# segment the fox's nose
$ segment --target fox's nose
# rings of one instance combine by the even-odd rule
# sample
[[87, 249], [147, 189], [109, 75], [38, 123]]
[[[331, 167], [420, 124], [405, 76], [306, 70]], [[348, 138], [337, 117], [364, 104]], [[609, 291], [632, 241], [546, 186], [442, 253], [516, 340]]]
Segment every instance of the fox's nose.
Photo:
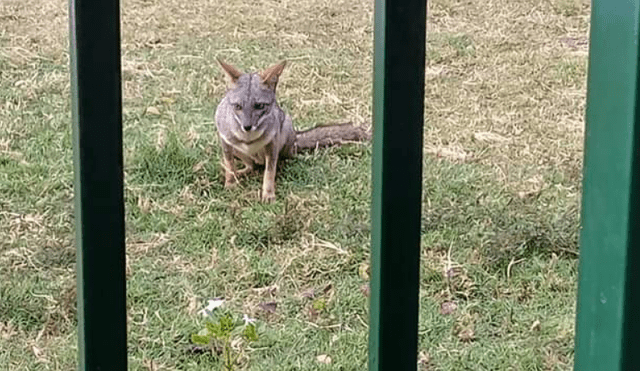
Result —
[[252, 127], [251, 125], [246, 125], [242, 127], [244, 128], [243, 129], [246, 131], [250, 131]]

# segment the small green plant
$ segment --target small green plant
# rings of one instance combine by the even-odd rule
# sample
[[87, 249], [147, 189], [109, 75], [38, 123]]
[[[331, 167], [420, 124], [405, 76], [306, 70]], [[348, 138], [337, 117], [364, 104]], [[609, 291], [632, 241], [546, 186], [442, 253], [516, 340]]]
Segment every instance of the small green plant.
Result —
[[315, 299], [312, 305], [313, 309], [317, 312], [323, 312], [326, 308], [326, 302], [322, 299]]
[[[204, 329], [197, 334], [192, 334], [192, 342], [199, 345], [209, 346], [214, 354], [221, 352], [221, 358], [223, 365], [225, 371], [233, 371], [240, 355], [238, 352], [233, 349], [232, 344], [235, 335], [239, 333], [241, 338], [248, 342], [253, 342], [258, 340], [258, 336], [254, 320], [245, 316], [243, 320], [235, 320], [229, 312], [212, 319], [207, 319]], [[212, 313], [211, 317], [215, 317]]]

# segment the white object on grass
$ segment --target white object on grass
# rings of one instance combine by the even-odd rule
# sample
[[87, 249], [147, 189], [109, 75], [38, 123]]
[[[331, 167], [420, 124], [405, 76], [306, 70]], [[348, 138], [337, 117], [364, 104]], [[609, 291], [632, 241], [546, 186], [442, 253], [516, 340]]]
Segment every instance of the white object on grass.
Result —
[[203, 316], [207, 316], [209, 314], [214, 310], [219, 307], [223, 305], [224, 301], [224, 299], [212, 299], [208, 300], [208, 305], [203, 309], [197, 312]]

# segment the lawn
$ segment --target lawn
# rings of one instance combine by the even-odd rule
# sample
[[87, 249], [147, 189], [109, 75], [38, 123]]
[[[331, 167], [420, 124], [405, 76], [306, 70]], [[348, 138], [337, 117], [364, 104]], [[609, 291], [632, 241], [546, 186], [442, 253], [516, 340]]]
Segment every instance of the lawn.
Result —
[[[255, 318], [258, 340], [249, 344], [234, 335], [232, 345], [239, 370], [365, 370], [367, 362], [370, 169], [372, 148], [369, 143], [316, 151], [287, 161], [278, 171], [275, 204], [259, 203], [260, 175], [255, 173], [233, 190], [224, 189], [213, 111], [225, 92], [224, 74], [214, 60], [219, 57], [246, 71], [261, 69], [286, 58], [289, 62], [278, 86], [279, 101], [300, 129], [323, 123], [350, 121], [367, 125], [371, 122], [373, 1], [336, 0], [161, 1], [122, 0], [122, 44], [129, 362], [131, 370], [222, 370], [220, 356], [193, 345], [190, 337], [206, 325], [200, 312], [212, 298], [222, 298], [225, 304], [214, 312]], [[433, 0], [428, 5], [419, 352], [419, 370], [572, 370], [573, 347], [589, 12], [589, 0], [491, 0], [487, 1]], [[1, 0], [0, 13], [0, 370], [73, 370], [77, 362], [75, 264], [67, 0]]]

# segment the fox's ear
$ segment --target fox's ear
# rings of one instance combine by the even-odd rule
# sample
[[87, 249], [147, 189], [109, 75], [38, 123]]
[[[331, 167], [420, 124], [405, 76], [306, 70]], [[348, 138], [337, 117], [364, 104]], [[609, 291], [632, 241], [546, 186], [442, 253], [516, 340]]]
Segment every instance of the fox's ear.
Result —
[[243, 75], [243, 73], [234, 67], [224, 62], [220, 59], [216, 59], [229, 78], [230, 81], [233, 85], [239, 78], [239, 77]]
[[275, 90], [279, 77], [283, 71], [286, 64], [286, 60], [270, 67], [259, 73], [260, 78], [261, 76], [262, 83], [266, 85], [273, 90]]

